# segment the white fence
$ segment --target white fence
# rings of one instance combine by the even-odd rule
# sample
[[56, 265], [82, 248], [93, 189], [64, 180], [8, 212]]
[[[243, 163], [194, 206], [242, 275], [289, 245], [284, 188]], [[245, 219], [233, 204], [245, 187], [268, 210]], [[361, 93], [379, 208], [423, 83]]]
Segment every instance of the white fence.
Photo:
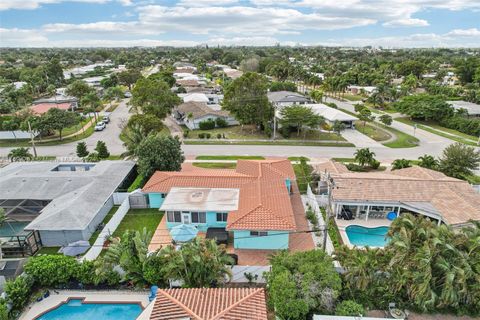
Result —
[[113, 196], [114, 205], [120, 205], [125, 201], [123, 200], [128, 199], [130, 193], [126, 192], [115, 192], [114, 191]]
[[257, 283], [266, 283], [266, 279], [264, 277], [264, 273], [270, 271], [271, 267], [269, 266], [241, 266], [237, 265], [232, 267], [232, 274], [233, 276], [231, 282], [236, 283], [245, 283], [250, 282], [244, 274], [249, 274], [254, 278], [252, 282]]
[[128, 193], [127, 196], [122, 203], [110, 220], [105, 226], [101, 232], [93, 245], [85, 255], [83, 258], [85, 260], [89, 260], [91, 261], [96, 259], [102, 251], [104, 242], [107, 237], [113, 234], [129, 210], [130, 206], [128, 197]]
[[[302, 197], [304, 201], [314, 212], [317, 217], [320, 230], [325, 230], [321, 233], [327, 232], [326, 251], [330, 255], [332, 255], [334, 251], [334, 247], [332, 242], [328, 234], [327, 228], [317, 201], [317, 197], [313, 193], [309, 185], [308, 184], [307, 190], [307, 194]], [[323, 239], [324, 235], [318, 236], [314, 233], [312, 233], [316, 245], [321, 244], [319, 245], [323, 246]]]

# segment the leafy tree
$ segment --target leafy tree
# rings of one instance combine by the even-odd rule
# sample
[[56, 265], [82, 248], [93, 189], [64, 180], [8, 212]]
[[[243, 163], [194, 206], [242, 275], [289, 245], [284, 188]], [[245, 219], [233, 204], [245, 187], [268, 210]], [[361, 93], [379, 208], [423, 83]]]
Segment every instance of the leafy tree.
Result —
[[429, 169], [437, 170], [439, 162], [439, 161], [432, 156], [427, 154], [422, 156], [421, 156], [417, 159], [420, 161], [418, 165], [421, 167], [423, 167]]
[[374, 155], [375, 157], [375, 153], [369, 150], [369, 148], [361, 148], [363, 149], [358, 149], [354, 154], [355, 158], [354, 158], [357, 163], [361, 166], [364, 167], [367, 165], [371, 165], [375, 160]]
[[184, 160], [183, 152], [181, 149], [181, 144], [179, 140], [170, 136], [156, 135], [150, 135], [141, 142], [136, 151], [138, 158], [138, 173], [147, 178], [151, 176], [156, 170], [163, 171], [179, 171]]
[[132, 128], [138, 126], [142, 128], [143, 133], [147, 135], [151, 133], [157, 133], [162, 130], [164, 126], [162, 120], [154, 115], [150, 114], [133, 114], [129, 119], [127, 124], [127, 128]]
[[84, 158], [88, 156], [89, 155], [89, 151], [88, 151], [86, 143], [82, 141], [83, 142], [78, 142], [77, 145], [76, 149], [76, 153], [79, 158]]
[[105, 78], [100, 81], [100, 85], [105, 89], [109, 89], [108, 88], [117, 86], [119, 83], [119, 81], [117, 76], [114, 72], [114, 74], [111, 74], [109, 77]]
[[393, 120], [391, 116], [386, 114], [384, 114], [378, 117], [380, 118], [378, 118], [380, 121], [382, 123], [386, 126], [390, 126], [392, 124]]
[[71, 96], [73, 96], [79, 99], [80, 101], [85, 96], [90, 93], [94, 92], [94, 89], [89, 86], [85, 81], [81, 80], [76, 80], [69, 85], [67, 87], [66, 93]]
[[322, 102], [322, 100], [324, 95], [323, 91], [319, 90], [314, 90], [310, 91], [310, 96], [314, 101], [318, 103]]
[[12, 161], [25, 161], [30, 160], [34, 157], [33, 156], [29, 151], [29, 148], [23, 147], [18, 147], [20, 148], [11, 149], [8, 155], [8, 158]]
[[295, 83], [291, 82], [279, 82], [275, 81], [270, 84], [270, 91], [274, 92], [277, 91], [287, 91], [296, 92], [297, 90], [297, 86]]
[[392, 170], [396, 170], [410, 167], [412, 166], [410, 160], [404, 159], [397, 159], [392, 162]]
[[119, 83], [126, 85], [131, 90], [133, 84], [134, 84], [141, 78], [142, 78], [141, 72], [135, 69], [132, 69], [130, 70], [123, 71], [117, 74], [118, 79]]
[[401, 100], [395, 103], [395, 108], [399, 111], [409, 116], [414, 119], [439, 121], [441, 119], [453, 116], [454, 110], [442, 97], [425, 94], [420, 94], [416, 95], [404, 96]]
[[105, 98], [108, 100], [114, 100], [118, 101], [124, 97], [124, 93], [122, 88], [119, 86], [114, 86], [110, 87], [105, 90], [104, 98]]
[[254, 124], [260, 127], [265, 127], [267, 122], [271, 120], [273, 116], [273, 108], [269, 102], [267, 96], [268, 83], [265, 77], [257, 73], [247, 72], [239, 78], [235, 80], [225, 88], [225, 94], [223, 102], [223, 108], [226, 110], [231, 112], [242, 125], [249, 124]]
[[344, 300], [336, 306], [335, 313], [335, 315], [340, 316], [344, 316], [361, 317], [365, 314], [365, 310], [362, 305], [355, 302], [356, 301], [348, 300]]
[[16, 142], [17, 138], [14, 132], [20, 128], [20, 126], [17, 120], [15, 119], [11, 119], [13, 120], [8, 120], [3, 122], [2, 125], [3, 129], [7, 131], [11, 131], [15, 139]]
[[181, 99], [176, 94], [171, 91], [169, 86], [163, 81], [156, 79], [140, 78], [132, 91], [132, 96], [131, 103], [134, 109], [143, 113], [154, 115], [163, 120], [171, 111], [173, 107], [181, 103]]
[[94, 150], [97, 152], [99, 158], [101, 159], [105, 159], [109, 157], [110, 155], [110, 154], [104, 141], [98, 140], [96, 146]]
[[311, 129], [315, 129], [325, 122], [324, 118], [321, 116], [316, 114], [310, 107], [301, 105], [294, 105], [285, 107], [280, 111], [281, 117], [280, 122], [283, 127], [293, 127], [297, 129], [297, 135], [298, 137], [302, 131], [304, 133], [304, 139], [307, 132], [307, 128]]
[[34, 279], [36, 284], [43, 286], [49, 286], [61, 284], [67, 284], [75, 274], [76, 266], [77, 262], [75, 258], [62, 255], [40, 255], [35, 257], [30, 258], [25, 265], [24, 271]]
[[363, 104], [358, 103], [354, 105], [354, 111], [358, 113], [359, 113], [364, 109], [367, 107]]
[[21, 275], [13, 280], [6, 282], [4, 290], [7, 295], [8, 302], [12, 304], [12, 311], [21, 311], [28, 301], [31, 293], [31, 289], [33, 284], [33, 281], [31, 277], [27, 275]]
[[340, 136], [342, 131], [344, 131], [346, 129], [346, 125], [343, 122], [335, 120], [333, 124], [332, 129], [338, 136]]
[[83, 96], [80, 102], [85, 111], [89, 113], [93, 113], [95, 118], [95, 121], [97, 121], [97, 108], [101, 107], [101, 103], [100, 99], [95, 92], [90, 92]]
[[176, 80], [174, 77], [172, 72], [165, 70], [156, 73], [149, 76], [150, 79], [154, 79], [162, 81], [166, 83], [171, 87], [175, 86]]
[[370, 122], [374, 120], [375, 116], [373, 116], [371, 111], [367, 108], [362, 108], [364, 109], [361, 109], [358, 115], [359, 120], [362, 121], [363, 121], [363, 126], [365, 131], [366, 123], [369, 122]]
[[275, 309], [277, 316], [283, 319], [305, 319], [308, 313], [314, 311], [324, 313], [329, 313], [333, 311], [336, 300], [339, 296], [341, 288], [341, 280], [339, 275], [335, 270], [331, 259], [327, 254], [320, 250], [312, 250], [304, 252], [290, 253], [287, 251], [282, 251], [273, 256], [270, 260], [272, 266], [271, 271], [267, 275], [267, 284], [270, 306]]
[[216, 286], [224, 282], [226, 277], [232, 278], [231, 269], [227, 266], [233, 264], [233, 259], [227, 255], [224, 245], [218, 246], [214, 239], [202, 239], [197, 237], [191, 241], [184, 244], [177, 251], [173, 246], [169, 246], [159, 251], [163, 254], [169, 257], [165, 264], [166, 273], [169, 279], [179, 280], [183, 281], [183, 285], [186, 287], [196, 288]]
[[49, 128], [59, 131], [60, 140], [62, 140], [62, 133], [63, 129], [76, 125], [81, 121], [79, 115], [73, 112], [60, 109], [56, 108], [51, 108], [43, 116], [45, 121]]
[[473, 82], [476, 71], [480, 66], [480, 59], [479, 59], [475, 57], [469, 57], [469, 58], [458, 60], [455, 64], [456, 72], [458, 75], [460, 79], [463, 84], [467, 84]]
[[478, 169], [480, 161], [480, 151], [474, 150], [476, 148], [465, 145], [461, 143], [457, 142], [446, 147], [443, 151], [442, 157], [440, 159], [439, 166], [439, 170], [447, 175], [455, 178], [464, 179], [470, 175], [472, 175], [474, 170]]

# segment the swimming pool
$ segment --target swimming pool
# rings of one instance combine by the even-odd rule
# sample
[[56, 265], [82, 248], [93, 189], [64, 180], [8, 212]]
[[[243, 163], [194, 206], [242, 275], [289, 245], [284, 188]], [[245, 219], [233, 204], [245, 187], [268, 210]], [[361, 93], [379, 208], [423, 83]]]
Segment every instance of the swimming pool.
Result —
[[138, 303], [83, 303], [83, 299], [69, 299], [68, 301], [49, 311], [48, 312], [37, 317], [36, 320], [83, 320], [87, 319], [116, 320], [134, 320], [139, 316], [142, 311], [142, 306]]
[[352, 225], [347, 227], [346, 227], [345, 231], [351, 244], [355, 246], [359, 246], [366, 247], [364, 246], [377, 247], [384, 247], [388, 241], [385, 236], [389, 228], [383, 226], [381, 227], [369, 228], [356, 225]]

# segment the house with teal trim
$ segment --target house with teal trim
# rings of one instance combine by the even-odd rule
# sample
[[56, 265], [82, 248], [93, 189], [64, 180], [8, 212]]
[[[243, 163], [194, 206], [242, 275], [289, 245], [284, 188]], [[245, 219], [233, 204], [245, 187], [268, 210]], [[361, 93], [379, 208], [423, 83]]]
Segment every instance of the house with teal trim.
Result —
[[[148, 196], [149, 206], [165, 212], [163, 219], [152, 241], [159, 238], [162, 227], [167, 230], [181, 224], [194, 224], [200, 232], [208, 234], [209, 228], [224, 229], [228, 234], [235, 250], [270, 250], [289, 249], [292, 233], [297, 230], [297, 226], [292, 205], [292, 197], [299, 201], [298, 188], [294, 194], [295, 175], [290, 161], [286, 160], [239, 160], [235, 169], [206, 169], [185, 165], [181, 172], [156, 172], [144, 186], [143, 191]], [[299, 212], [303, 217], [305, 212]]]

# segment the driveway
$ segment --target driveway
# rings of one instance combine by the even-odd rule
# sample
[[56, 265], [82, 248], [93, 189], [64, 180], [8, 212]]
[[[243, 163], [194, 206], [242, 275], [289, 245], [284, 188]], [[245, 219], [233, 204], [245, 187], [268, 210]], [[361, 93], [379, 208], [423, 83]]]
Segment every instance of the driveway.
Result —
[[380, 148], [387, 148], [378, 142], [363, 134], [357, 130], [353, 129], [346, 129], [341, 133], [344, 138], [355, 145], [358, 148], [371, 148], [375, 147]]

